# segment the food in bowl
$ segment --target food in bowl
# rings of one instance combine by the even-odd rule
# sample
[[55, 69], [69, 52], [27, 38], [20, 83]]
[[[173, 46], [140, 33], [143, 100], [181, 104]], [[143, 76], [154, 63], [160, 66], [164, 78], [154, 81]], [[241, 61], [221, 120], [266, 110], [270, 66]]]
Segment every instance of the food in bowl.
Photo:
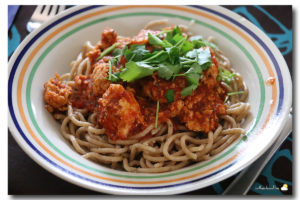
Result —
[[229, 60], [213, 41], [211, 37], [206, 40], [201, 35], [192, 35], [184, 26], [171, 26], [158, 30], [152, 30], [150, 26], [131, 37], [120, 37], [111, 27], [103, 30], [100, 41], [94, 46], [89, 42], [84, 43], [82, 51], [72, 63], [70, 72], [62, 75], [57, 74], [44, 84], [44, 93], [45, 107], [61, 125], [61, 133], [83, 157], [115, 169], [141, 173], [161, 173], [179, 169], [197, 162], [208, 160], [223, 150], [246, 132], [241, 126], [248, 114], [251, 106], [247, 102], [248, 90], [243, 78], [232, 68]]

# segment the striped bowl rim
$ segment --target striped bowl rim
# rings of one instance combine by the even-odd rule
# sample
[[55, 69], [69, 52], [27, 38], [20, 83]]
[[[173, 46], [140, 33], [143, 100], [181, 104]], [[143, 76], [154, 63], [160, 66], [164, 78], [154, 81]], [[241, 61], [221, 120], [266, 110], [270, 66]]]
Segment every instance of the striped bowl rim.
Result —
[[[103, 21], [115, 17], [124, 17], [132, 15], [151, 15], [151, 13], [134, 13], [114, 15], [110, 17], [104, 17], [79, 26], [75, 26], [82, 20], [104, 13], [109, 13], [118, 10], [124, 10], [134, 8], [135, 6], [119, 6], [107, 7], [87, 6], [73, 8], [69, 10], [45, 24], [30, 37], [26, 38], [14, 54], [10, 61], [10, 72], [8, 86], [10, 118], [10, 122], [9, 126], [13, 135], [23, 149], [37, 162], [45, 168], [55, 174], [69, 181], [90, 189], [111, 193], [119, 192], [123, 194], [144, 194], [145, 190], [154, 192], [150, 193], [179, 193], [178, 187], [196, 185], [205, 181], [209, 184], [213, 184], [212, 177], [222, 174], [239, 165], [239, 161], [238, 154], [231, 157], [220, 165], [212, 167], [205, 173], [199, 170], [204, 167], [209, 166], [212, 162], [216, 162], [232, 152], [241, 142], [241, 140], [225, 152], [218, 156], [213, 160], [195, 167], [169, 173], [150, 175], [133, 175], [130, 173], [113, 173], [109, 171], [93, 169], [95, 174], [91, 173], [89, 168], [83, 164], [71, 159], [54, 145], [49, 145], [54, 149], [46, 151], [52, 156], [48, 157], [39, 150], [41, 148], [47, 148], [40, 142], [36, 142], [41, 146], [36, 146], [31, 142], [32, 138], [28, 138], [24, 132], [38, 132], [47, 143], [51, 143], [47, 138], [36, 121], [32, 111], [31, 102], [31, 91], [32, 79], [42, 60], [51, 50], [57, 44], [67, 37], [71, 35], [72, 31], [68, 32], [51, 44], [47, 44], [46, 38], [44, 43], [40, 42], [40, 47], [34, 42], [42, 37], [46, 36], [51, 36], [49, 40], [65, 29], [69, 30], [65, 22], [74, 18], [73, 23], [69, 22], [70, 27], [74, 26], [73, 33], [82, 29], [89, 25]], [[237, 15], [226, 15], [229, 11], [223, 8], [218, 7], [186, 6], [181, 7], [171, 6], [147, 6], [150, 7], [160, 7], [166, 9], [172, 9], [183, 12], [194, 12], [203, 16], [212, 18], [220, 23], [227, 24], [231, 29], [248, 38], [255, 40], [262, 48], [264, 52], [252, 41], [248, 39], [248, 42], [259, 50], [271, 76], [277, 75], [278, 79], [278, 85], [272, 86], [272, 97], [275, 102], [270, 108], [268, 117], [262, 129], [271, 121], [280, 121], [284, 123], [284, 117], [279, 118], [275, 116], [286, 116], [288, 112], [286, 108], [283, 108], [284, 101], [290, 101], [285, 104], [290, 105], [292, 100], [285, 99], [284, 92], [290, 90], [290, 78], [284, 83], [281, 69], [287, 70], [285, 62], [276, 58], [268, 46], [257, 34], [253, 32], [253, 27], [245, 26], [236, 20]], [[31, 70], [26, 84], [26, 102], [29, 115], [36, 131], [33, 131], [27, 120], [25, 113], [22, 119], [27, 129], [23, 130], [19, 124], [14, 110], [18, 111], [22, 114], [24, 108], [22, 107], [23, 95], [22, 88], [24, 84], [23, 82], [27, 67], [31, 63], [34, 56], [41, 52], [43, 52]], [[259, 113], [263, 111], [265, 91], [264, 83], [260, 73], [259, 68], [250, 54], [245, 48], [236, 41], [237, 45], [245, 54], [250, 56], [260, 82], [261, 100]], [[26, 59], [25, 63], [22, 67], [22, 71], [17, 80], [14, 77], [20, 63], [30, 47], [35, 45], [37, 46]], [[18, 81], [17, 97], [18, 109], [14, 108], [12, 88], [16, 81]], [[244, 167], [252, 162], [264, 152], [262, 151], [246, 163]], [[249, 136], [260, 119], [261, 114], [257, 118], [252, 129], [247, 132]], [[231, 171], [218, 180], [214, 179], [214, 182], [224, 179], [233, 174]], [[59, 153], [67, 158], [67, 162], [56, 156], [55, 153]], [[264, 151], [276, 138], [274, 134], [274, 138], [265, 146]], [[42, 45], [49, 46], [46, 50], [42, 51]], [[172, 14], [174, 16], [184, 19], [184, 16]], [[273, 70], [268, 60], [272, 60]], [[207, 184], [203, 184], [195, 188], [207, 186]], [[196, 187], [189, 187], [185, 192], [192, 189]], [[186, 173], [188, 176], [177, 176]], [[219, 30], [211, 25], [206, 24], [206, 25]], [[97, 179], [91, 179], [90, 176], [94, 176]], [[137, 6], [135, 8], [143, 8], [143, 6]], [[279, 134], [281, 127], [279, 127], [277, 135]], [[195, 22], [204, 24], [206, 23], [197, 21]], [[24, 148], [24, 142], [28, 145]], [[36, 141], [40, 139], [35, 136]], [[279, 68], [278, 61], [281, 65]], [[87, 169], [85, 172], [83, 168]], [[235, 41], [232, 37], [231, 40]]]

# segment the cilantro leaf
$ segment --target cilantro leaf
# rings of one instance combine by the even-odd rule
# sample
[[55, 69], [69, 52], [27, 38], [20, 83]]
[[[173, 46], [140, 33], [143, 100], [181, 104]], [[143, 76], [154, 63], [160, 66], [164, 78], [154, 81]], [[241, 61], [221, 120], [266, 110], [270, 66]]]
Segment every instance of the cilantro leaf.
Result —
[[125, 68], [121, 71], [120, 76], [120, 78], [124, 81], [131, 82], [153, 74], [153, 72], [157, 70], [158, 69], [157, 67], [153, 67], [143, 62], [138, 62], [130, 61], [125, 64]]
[[163, 40], [166, 41], [170, 44], [173, 45], [177, 44], [175, 43], [177, 42], [173, 40], [173, 34], [170, 32], [169, 31], [166, 35], [165, 39]]
[[187, 41], [184, 41], [182, 46], [181, 49], [181, 53], [184, 54], [189, 51], [191, 51], [194, 47], [194, 45], [190, 42], [186, 40]]
[[158, 122], [158, 118], [159, 118], [158, 114], [159, 116], [159, 101], [157, 101], [156, 113], [155, 122], [155, 128], [157, 128]]
[[124, 53], [126, 60], [131, 61], [129, 60], [134, 61], [141, 61], [148, 55], [150, 55], [150, 53], [145, 47], [145, 45], [140, 45], [134, 44], [136, 45], [131, 45], [129, 49], [126, 49]]
[[198, 86], [199, 85], [199, 81], [201, 77], [201, 75], [199, 74], [193, 73], [191, 74], [187, 74], [186, 77], [187, 81], [189, 84], [190, 85], [194, 85]]
[[173, 36], [179, 34], [177, 35], [182, 35], [182, 33], [179, 27], [177, 26], [174, 28], [173, 29], [172, 34]]
[[191, 66], [188, 70], [188, 71], [184, 73], [186, 77], [187, 81], [190, 84], [188, 85], [192, 85], [193, 84], [198, 86], [199, 85], [199, 81], [202, 76], [202, 70], [201, 66], [197, 63], [192, 64]]
[[175, 34], [177, 35], [173, 36], [173, 40], [177, 43], [175, 45], [179, 42], [184, 38], [181, 34]]
[[198, 86], [199, 85], [195, 85], [193, 84], [185, 88], [181, 91], [181, 95], [184, 97], [191, 95], [192, 95], [193, 90], [195, 90]]
[[204, 48], [206, 49], [200, 48], [198, 49], [193, 49], [193, 50], [186, 53], [186, 57], [193, 59], [196, 59], [199, 64], [200, 66], [201, 64], [202, 69], [205, 70], [212, 64], [210, 51], [209, 48]]
[[109, 76], [108, 80], [112, 81], [111, 80], [112, 70], [112, 64], [110, 59], [108, 63], [109, 65]]
[[160, 50], [162, 51], [156, 51], [151, 54], [148, 54], [147, 56], [148, 58], [144, 60], [143, 61], [143, 62], [154, 63], [160, 63], [168, 59], [169, 55], [166, 51]]
[[159, 46], [164, 47], [165, 44], [164, 43], [158, 36], [154, 35], [153, 35], [150, 33], [148, 33], [148, 35], [149, 43], [154, 46]]
[[198, 54], [197, 58], [198, 62], [202, 67], [203, 70], [205, 70], [210, 66], [212, 65], [211, 54], [209, 48], [205, 48], [204, 51], [201, 47], [199, 50], [198, 48]]
[[168, 80], [175, 74], [178, 74], [180, 72], [181, 68], [182, 67], [178, 64], [173, 65], [167, 62], [165, 62], [158, 65], [159, 70], [158, 68], [158, 76], [161, 78]]
[[204, 40], [202, 36], [198, 35], [190, 37], [190, 40], [193, 44], [195, 48], [198, 48], [206, 46], [210, 47], [214, 49], [219, 49], [217, 45], [211, 42], [209, 42], [206, 40]]
[[168, 51], [170, 63], [174, 64], [178, 62], [179, 61], [180, 49], [178, 47], [174, 46], [170, 48], [166, 48], [167, 53]]
[[193, 63], [197, 63], [197, 60], [191, 59], [184, 57], [180, 57], [179, 59], [180, 63], [184, 68], [187, 67], [189, 68], [191, 64], [192, 65]]
[[245, 92], [243, 91], [233, 91], [235, 92], [231, 92], [227, 93], [226, 97], [224, 101], [225, 104], [229, 99], [229, 96], [242, 94]]
[[118, 82], [122, 79], [119, 77], [121, 72], [114, 72], [116, 73], [112, 73], [111, 76], [111, 80], [109, 81], [114, 82]]
[[119, 43], [114, 43], [113, 45], [105, 49], [100, 55], [97, 59], [97, 60], [101, 60], [103, 57], [107, 55], [111, 52], [118, 46], [121, 44]]
[[174, 90], [168, 90], [166, 94], [165, 95], [165, 96], [169, 103], [173, 102], [174, 100]]
[[169, 48], [173, 46], [174, 45], [165, 39], [161, 42], [163, 42], [163, 46], [166, 48]]
[[230, 92], [226, 94], [229, 96], [242, 94], [245, 92], [243, 91], [236, 91], [234, 92]]
[[220, 81], [224, 82], [228, 84], [230, 84], [232, 80], [233, 80], [236, 75], [235, 73], [231, 73], [230, 71], [225, 69], [224, 71], [220, 68], [218, 68], [219, 72], [218, 77], [217, 75], [217, 80]]
[[192, 64], [188, 70], [188, 71], [185, 72], [185, 74], [192, 74], [193, 73], [202, 74], [202, 70], [203, 71], [201, 66], [197, 63], [193, 63], [195, 64]]
[[113, 50], [112, 55], [113, 57], [117, 57], [121, 56], [122, 52], [122, 49], [117, 48]]
[[192, 50], [188, 52], [187, 52], [185, 56], [189, 58], [193, 59], [197, 58], [197, 49], [194, 49]]

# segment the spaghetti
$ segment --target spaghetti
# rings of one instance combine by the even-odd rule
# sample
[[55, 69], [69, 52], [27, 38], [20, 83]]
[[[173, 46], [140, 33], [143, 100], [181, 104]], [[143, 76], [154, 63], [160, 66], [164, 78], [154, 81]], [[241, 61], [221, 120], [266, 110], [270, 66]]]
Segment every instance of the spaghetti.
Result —
[[[51, 79], [45, 83], [44, 97], [47, 109], [61, 124], [61, 132], [64, 138], [70, 142], [74, 149], [86, 159], [117, 169], [140, 173], [160, 173], [176, 170], [197, 162], [208, 160], [213, 156], [221, 152], [246, 132], [241, 126], [249, 112], [250, 106], [246, 101], [248, 96], [248, 89], [241, 76], [231, 68], [230, 60], [213, 43], [212, 36], [206, 40], [199, 37], [192, 41], [192, 35], [183, 32], [189, 27], [180, 28], [168, 27], [160, 31], [149, 30], [155, 24], [166, 25], [166, 20], [149, 23], [138, 35], [132, 38], [117, 36], [113, 29], [104, 29], [100, 43], [94, 46], [89, 42], [85, 43], [81, 52], [71, 64], [70, 72]], [[177, 72], [173, 66], [181, 67]], [[166, 76], [173, 69], [171, 76]], [[190, 49], [184, 50], [188, 44]], [[165, 54], [169, 58], [161, 58]], [[203, 61], [204, 56], [210, 58]], [[134, 77], [132, 81], [128, 79]], [[131, 72], [132, 67], [135, 71]]]

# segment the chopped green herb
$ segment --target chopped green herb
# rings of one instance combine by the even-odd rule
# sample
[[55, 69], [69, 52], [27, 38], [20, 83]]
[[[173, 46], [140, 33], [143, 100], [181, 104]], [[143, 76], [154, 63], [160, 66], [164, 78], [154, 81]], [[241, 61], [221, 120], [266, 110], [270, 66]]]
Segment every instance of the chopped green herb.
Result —
[[181, 43], [183, 38], [185, 38], [181, 35], [177, 34], [173, 36], [173, 41], [175, 42], [174, 46]]
[[177, 35], [182, 35], [182, 33], [179, 27], [177, 26], [172, 30], [172, 34], [173, 36], [179, 34]]
[[189, 84], [190, 85], [197, 85], [197, 86], [199, 85], [199, 81], [201, 77], [201, 75], [194, 73], [192, 74], [187, 74], [186, 77], [187, 81]]
[[185, 88], [181, 91], [181, 95], [184, 97], [191, 95], [192, 95], [192, 92], [199, 86], [197, 85], [191, 85]]
[[181, 69], [181, 66], [179, 64], [175, 64], [173, 65], [167, 62], [164, 62], [158, 65], [159, 70], [158, 68], [158, 76], [161, 78], [168, 80], [174, 75], [179, 73]]
[[169, 103], [173, 102], [174, 100], [174, 90], [168, 90], [166, 94], [165, 95], [165, 96]]
[[190, 42], [186, 40], [187, 41], [184, 41], [182, 46], [181, 49], [181, 53], [183, 54], [187, 53], [187, 52], [192, 50], [194, 47], [194, 45]]
[[121, 72], [114, 72], [116, 73], [112, 73], [111, 76], [111, 80], [109, 81], [114, 82], [119, 82], [121, 79], [119, 76]]
[[229, 96], [241, 94], [245, 93], [243, 92], [245, 91], [237, 91], [228, 93], [226, 94]]
[[117, 57], [121, 56], [123, 50], [118, 48], [117, 48], [112, 51], [112, 55], [113, 57]]
[[246, 136], [245, 134], [242, 138], [243, 141], [246, 141], [248, 138], [247, 134]]
[[190, 68], [189, 68], [187, 72], [184, 73], [186, 77], [189, 84], [189, 85], [193, 84], [195, 85], [199, 85], [199, 81], [202, 76], [202, 70], [201, 66], [197, 63], [193, 63], [195, 64], [192, 64]]
[[131, 82], [153, 74], [153, 72], [157, 70], [158, 69], [157, 67], [153, 67], [149, 65], [144, 62], [138, 62], [130, 61], [125, 64], [125, 68], [121, 71], [120, 76], [120, 78], [124, 81]]
[[184, 67], [185, 65], [189, 67], [191, 67], [189, 66], [195, 63], [197, 63], [197, 60], [193, 59], [191, 59], [184, 57], [180, 57], [179, 60], [180, 60], [180, 64]]
[[161, 42], [163, 42], [163, 46], [166, 48], [169, 48], [173, 46], [173, 44], [172, 44], [165, 39]]
[[196, 74], [194, 73], [198, 74], [202, 74], [203, 69], [202, 68], [198, 63], [193, 63], [188, 70], [188, 71], [185, 72], [185, 74]]
[[152, 56], [142, 61], [145, 62], [156, 63], [160, 63], [166, 60], [166, 58], [167, 60], [169, 56], [167, 52], [162, 50], [161, 51], [157, 51], [152, 53], [151, 55]]
[[167, 53], [168, 51], [170, 63], [173, 64], [177, 63], [179, 61], [180, 49], [178, 47], [174, 46], [170, 48], [166, 48]]
[[176, 44], [176, 41], [174, 41], [172, 33], [168, 32], [164, 40], [165, 41], [169, 44], [174, 45]]
[[126, 49], [124, 53], [126, 60], [131, 61], [141, 61], [147, 57], [147, 56], [151, 54], [150, 53], [145, 47], [145, 45], [131, 45], [129, 49]]
[[158, 121], [159, 107], [159, 101], [157, 101], [156, 115], [155, 122], [155, 127], [156, 129], [158, 125]]
[[180, 47], [180, 49], [185, 41], [186, 41], [187, 37], [187, 36], [184, 37], [180, 36], [180, 38], [179, 36], [177, 40], [176, 37], [174, 40], [178, 42], [173, 46]]
[[148, 33], [148, 35], [149, 43], [154, 46], [159, 46], [164, 47], [165, 44], [158, 36], [154, 35], [150, 34], [152, 33]]
[[186, 57], [193, 59], [196, 59], [198, 63], [202, 66], [202, 65], [205, 66], [210, 66], [212, 61], [211, 60], [211, 54], [209, 48], [204, 48], [206, 49], [199, 48], [201, 49], [195, 49], [191, 51], [187, 52]]
[[220, 68], [218, 68], [219, 72], [218, 77], [217, 75], [217, 80], [220, 81], [224, 82], [228, 84], [230, 84], [232, 80], [233, 80], [236, 75], [235, 73], [231, 73], [230, 71], [225, 69], [224, 71]]
[[204, 40], [202, 36], [198, 35], [190, 37], [190, 40], [194, 46], [194, 48], [199, 48], [205, 46], [211, 47], [213, 49], [219, 49], [217, 45], [211, 42], [209, 42], [206, 40]]
[[112, 75], [111, 77], [112, 73], [112, 64], [110, 60], [109, 59], [108, 65], [109, 63], [109, 76], [108, 80], [111, 81], [112, 77], [111, 79]]
[[120, 43], [116, 43], [111, 46], [105, 49], [97, 59], [98, 60], [102, 59], [103, 57], [107, 55], [112, 51], [118, 46], [120, 45]]
[[162, 30], [161, 32], [155, 35], [155, 36], [159, 36], [163, 34], [172, 32], [174, 30]]
[[242, 94], [245, 92], [243, 91], [234, 91], [236, 92], [231, 92], [227, 93], [227, 97], [226, 95], [224, 102], [225, 103], [228, 101], [229, 97], [229, 96]]
[[[131, 82], [153, 74], [156, 71], [158, 71], [158, 76], [166, 80], [170, 80], [173, 76], [173, 80], [178, 76], [185, 76], [187, 81], [187, 87], [181, 91], [181, 96], [186, 96], [191, 95], [193, 91], [199, 86], [199, 81], [202, 76], [202, 72], [212, 65], [212, 60], [209, 48], [199, 48], [203, 46], [208, 46], [208, 41], [203, 40], [202, 36], [192, 36], [188, 41], [188, 36], [183, 35], [179, 27], [176, 27], [171, 30], [167, 30], [155, 35], [148, 33], [149, 44], [154, 48], [153, 52], [148, 51], [145, 45], [130, 45], [130, 47], [125, 46], [122, 50], [115, 49], [112, 56], [116, 56], [111, 61], [112, 66], [120, 62], [120, 57], [124, 55], [127, 61], [124, 68], [118, 73], [110, 74], [109, 79], [112, 81], [117, 81], [121, 80]], [[166, 98], [172, 99], [171, 90]], [[161, 40], [161, 38], [164, 33], [165, 38]], [[221, 76], [218, 78], [222, 79]]]

